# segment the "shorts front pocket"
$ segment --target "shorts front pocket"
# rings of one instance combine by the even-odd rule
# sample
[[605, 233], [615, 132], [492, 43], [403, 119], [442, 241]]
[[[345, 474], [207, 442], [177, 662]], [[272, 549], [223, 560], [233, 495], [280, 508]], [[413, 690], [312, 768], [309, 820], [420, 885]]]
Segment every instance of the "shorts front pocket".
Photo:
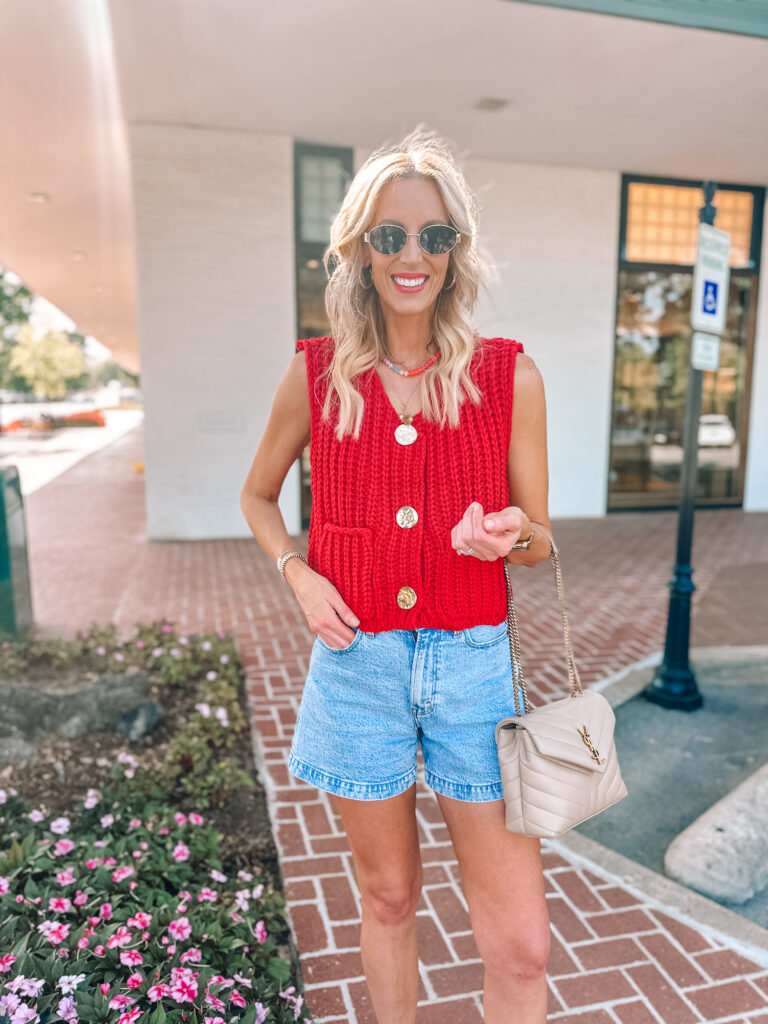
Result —
[[498, 625], [478, 625], [473, 627], [465, 628], [462, 632], [464, 640], [469, 646], [483, 648], [491, 646], [496, 644], [507, 638], [507, 623], [506, 620]]
[[317, 571], [328, 579], [336, 588], [345, 602], [359, 619], [372, 615], [374, 605], [373, 594], [373, 530], [368, 526], [346, 526], [325, 522], [322, 527], [318, 541], [317, 556]]
[[351, 642], [347, 646], [339, 648], [332, 647], [325, 642], [319, 635], [316, 635], [316, 639], [323, 649], [327, 650], [335, 654], [343, 654], [353, 649], [358, 643], [363, 635], [363, 632], [357, 627], [355, 635]]

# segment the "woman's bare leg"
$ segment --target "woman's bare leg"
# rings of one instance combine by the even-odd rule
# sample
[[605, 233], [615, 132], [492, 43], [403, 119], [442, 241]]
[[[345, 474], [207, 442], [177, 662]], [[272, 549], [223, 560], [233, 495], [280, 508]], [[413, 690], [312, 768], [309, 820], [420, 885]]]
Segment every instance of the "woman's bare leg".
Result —
[[371, 999], [379, 1024], [414, 1024], [418, 994], [418, 958], [415, 919], [415, 912], [420, 898], [423, 876], [415, 814], [416, 784], [401, 795], [381, 800], [365, 801], [332, 796], [341, 818], [351, 850], [362, 904], [361, 957]]
[[504, 826], [504, 800], [473, 803], [436, 795], [450, 833], [459, 864], [475, 940], [484, 963], [483, 1007], [485, 1024], [546, 1024], [546, 973], [550, 934], [539, 840], [510, 833]]

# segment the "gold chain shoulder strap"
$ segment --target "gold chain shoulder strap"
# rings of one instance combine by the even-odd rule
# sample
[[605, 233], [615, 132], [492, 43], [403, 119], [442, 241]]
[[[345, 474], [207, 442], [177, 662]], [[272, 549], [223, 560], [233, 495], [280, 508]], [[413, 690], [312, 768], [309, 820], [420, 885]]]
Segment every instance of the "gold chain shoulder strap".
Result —
[[[526, 713], [534, 709], [529, 699], [521, 660], [519, 635], [516, 612], [513, 601], [509, 568], [509, 563], [502, 557], [506, 586], [507, 606], [507, 628], [512, 662], [513, 694], [516, 715], [520, 716], [523, 712], [520, 707], [518, 688], [523, 693], [523, 708]], [[536, 526], [550, 538], [550, 554], [562, 617], [565, 651], [571, 696], [575, 696], [583, 690], [574, 656], [565, 606], [563, 585], [558, 550], [551, 534], [537, 522]]]

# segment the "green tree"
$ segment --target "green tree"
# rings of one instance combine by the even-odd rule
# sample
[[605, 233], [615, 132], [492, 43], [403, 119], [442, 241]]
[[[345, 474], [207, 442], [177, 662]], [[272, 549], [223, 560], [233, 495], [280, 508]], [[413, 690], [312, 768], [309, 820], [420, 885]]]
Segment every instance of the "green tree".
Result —
[[0, 265], [0, 388], [17, 391], [25, 391], [29, 389], [25, 379], [13, 372], [10, 366], [11, 355], [16, 344], [16, 335], [20, 326], [28, 322], [34, 297], [33, 293], [13, 274]]
[[19, 331], [17, 341], [10, 358], [10, 369], [25, 379], [37, 397], [64, 398], [71, 387], [71, 382], [81, 376], [85, 366], [85, 360], [81, 348], [69, 339], [66, 333], [61, 331], [51, 331], [41, 337], [35, 337], [30, 324], [24, 324]]

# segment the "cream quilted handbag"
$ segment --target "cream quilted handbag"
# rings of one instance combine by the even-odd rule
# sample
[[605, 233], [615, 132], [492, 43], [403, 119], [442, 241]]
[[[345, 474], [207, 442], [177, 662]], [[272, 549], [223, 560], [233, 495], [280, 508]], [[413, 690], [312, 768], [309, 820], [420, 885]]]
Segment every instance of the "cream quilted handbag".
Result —
[[[614, 741], [615, 716], [609, 703], [600, 693], [582, 688], [573, 653], [565, 607], [558, 551], [550, 534], [550, 538], [553, 567], [562, 616], [570, 692], [569, 696], [534, 709], [529, 701], [520, 658], [520, 644], [507, 561], [502, 558], [507, 590], [508, 617], [507, 624], [511, 651], [515, 716], [503, 718], [496, 726], [495, 731], [506, 810], [505, 824], [509, 831], [534, 837], [553, 838], [617, 802], [628, 794], [621, 776]], [[523, 707], [520, 703], [520, 690], [523, 696]]]

